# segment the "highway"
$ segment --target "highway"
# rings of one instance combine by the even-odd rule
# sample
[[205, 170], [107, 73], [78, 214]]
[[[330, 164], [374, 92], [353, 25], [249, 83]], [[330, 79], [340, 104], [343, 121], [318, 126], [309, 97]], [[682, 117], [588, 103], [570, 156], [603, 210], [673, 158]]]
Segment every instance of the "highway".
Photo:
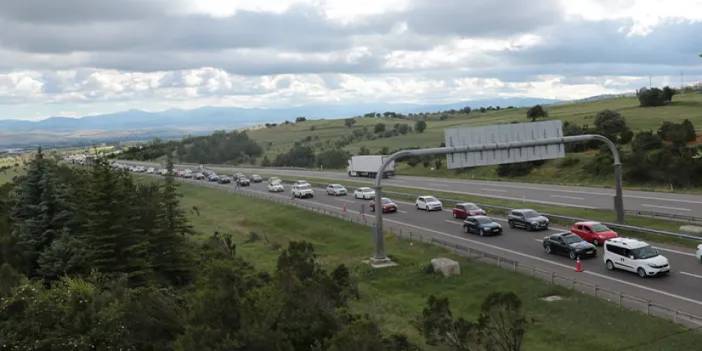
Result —
[[[411, 188], [423, 189], [427, 192], [437, 191], [484, 197], [523, 201], [542, 204], [593, 209], [613, 209], [614, 189], [601, 188], [508, 182], [504, 181], [489, 181], [427, 177], [405, 176], [398, 175], [384, 180], [383, 185]], [[702, 217], [702, 195], [624, 190], [624, 206], [626, 210], [664, 213], [683, 216]], [[371, 184], [372, 180], [367, 178], [349, 177], [345, 172], [271, 168], [236, 168], [236, 171], [241, 171], [247, 174], [256, 173], [267, 175], [291, 176], [362, 182]], [[233, 173], [235, 168], [219, 165], [206, 165], [217, 172]], [[158, 166], [157, 164], [144, 162], [124, 161], [128, 163]], [[196, 167], [192, 165], [178, 165], [178, 167]]]
[[[670, 262], [672, 269], [670, 275], [643, 279], [632, 273], [620, 271], [609, 272], [602, 261], [601, 248], [598, 257], [584, 260], [585, 272], [580, 273], [574, 272], [574, 263], [570, 258], [545, 254], [540, 241], [546, 236], [564, 228], [553, 228], [547, 231], [533, 232], [509, 228], [504, 218], [498, 216], [492, 217], [502, 223], [504, 231], [503, 235], [492, 237], [481, 237], [477, 235], [463, 234], [462, 229], [462, 221], [452, 218], [449, 208], [439, 212], [428, 212], [415, 210], [413, 202], [396, 201], [401, 209], [396, 213], [387, 214], [383, 217], [387, 227], [393, 226], [420, 233], [445, 241], [462, 245], [511, 259], [568, 277], [607, 289], [649, 300], [671, 308], [702, 316], [702, 265], [696, 259], [692, 250], [666, 246], [657, 246]], [[367, 209], [369, 200], [356, 200], [351, 196], [330, 196], [321, 188], [315, 189], [316, 196], [311, 199], [290, 199], [290, 186], [286, 183], [286, 191], [282, 193], [269, 193], [265, 182], [238, 189], [232, 184], [223, 185], [202, 181], [182, 179], [182, 181], [198, 185], [218, 188], [233, 192], [256, 192], [263, 196], [299, 202], [325, 209], [358, 216], [362, 205]], [[370, 224], [373, 217], [372, 213], [364, 214]], [[617, 296], [610, 296], [610, 301]]]

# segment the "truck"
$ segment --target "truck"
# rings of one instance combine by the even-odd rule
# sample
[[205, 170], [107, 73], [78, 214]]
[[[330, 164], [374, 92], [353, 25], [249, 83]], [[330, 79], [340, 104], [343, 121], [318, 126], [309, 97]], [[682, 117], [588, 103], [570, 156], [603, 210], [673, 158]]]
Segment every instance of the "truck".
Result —
[[[385, 156], [381, 155], [364, 155], [360, 156], [352, 156], [348, 163], [347, 171], [349, 176], [368, 177], [374, 178], [383, 161]], [[384, 178], [394, 175], [394, 160], [386, 168], [383, 175]]]

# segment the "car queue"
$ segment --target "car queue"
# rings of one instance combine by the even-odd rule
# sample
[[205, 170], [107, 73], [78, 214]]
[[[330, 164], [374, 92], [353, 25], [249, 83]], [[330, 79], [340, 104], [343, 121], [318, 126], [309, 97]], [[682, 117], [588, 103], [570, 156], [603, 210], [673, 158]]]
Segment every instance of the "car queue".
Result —
[[[643, 241], [619, 237], [618, 233], [602, 223], [594, 221], [581, 221], [572, 224], [569, 230], [559, 232], [546, 236], [541, 242], [544, 252], [549, 255], [563, 255], [573, 260], [598, 257], [598, 246], [602, 247], [602, 258], [607, 270], [622, 270], [636, 273], [640, 278], [667, 274], [670, 270], [669, 262], [659, 251]], [[457, 202], [449, 212], [453, 218], [462, 220], [462, 233], [483, 236], [503, 235], [502, 225], [487, 215], [487, 211], [473, 202]], [[232, 177], [225, 175], [217, 175], [214, 171], [202, 169], [196, 173], [189, 169], [173, 171], [175, 176], [224, 184], [234, 183], [236, 187], [249, 186], [251, 182], [263, 182], [263, 177], [253, 174], [250, 179], [241, 172], [234, 173]], [[529, 231], [549, 230], [549, 218], [532, 209], [522, 208], [508, 211], [506, 221], [511, 229], [523, 229]], [[359, 187], [350, 192], [344, 185], [333, 183], [327, 185], [324, 189], [327, 195], [336, 197], [351, 194], [357, 200], [367, 201], [368, 209], [375, 213], [375, 189], [368, 187]], [[433, 195], [420, 195], [415, 199], [414, 206], [417, 211], [444, 211], [444, 203]], [[298, 180], [290, 186], [291, 198], [307, 199], [315, 197], [315, 191], [311, 184], [304, 180]], [[167, 170], [115, 164], [113, 166], [134, 172], [166, 175]], [[266, 187], [269, 192], [279, 193], [287, 191], [281, 179], [273, 176], [267, 179]], [[381, 197], [382, 213], [394, 213], [400, 211], [397, 202], [387, 197]], [[702, 263], [702, 245], [700, 243], [695, 254], [696, 259]], [[362, 204], [362, 212], [366, 204]]]

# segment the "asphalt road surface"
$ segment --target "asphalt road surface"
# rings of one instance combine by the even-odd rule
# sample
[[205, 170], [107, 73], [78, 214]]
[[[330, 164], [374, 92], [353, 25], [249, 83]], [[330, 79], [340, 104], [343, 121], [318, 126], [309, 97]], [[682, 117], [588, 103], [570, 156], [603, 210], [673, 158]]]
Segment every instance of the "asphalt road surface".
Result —
[[[469, 195], [561, 206], [596, 209], [613, 209], [614, 201], [614, 189], [571, 186], [559, 186], [555, 185], [455, 179], [408, 176], [402, 176], [398, 175], [384, 180], [383, 185], [422, 189], [427, 192], [438, 191]], [[702, 217], [702, 195], [636, 191], [624, 190], [624, 206], [626, 210], [662, 213], [683, 216]], [[321, 178], [332, 180], [350, 180], [371, 184], [372, 180], [367, 178], [351, 177], [342, 172], [268, 168], [234, 168], [226, 166], [207, 165], [217, 172], [232, 173], [236, 170], [247, 174], [256, 173], [267, 175], [278, 175]], [[194, 165], [180, 165], [178, 166], [194, 168]], [[157, 165], [153, 163], [139, 163], [142, 164]], [[125, 163], [138, 164], [130, 161]]]
[[[602, 251], [601, 247], [596, 258], [583, 260], [585, 271], [580, 273], [574, 272], [574, 262], [566, 257], [545, 254], [541, 242], [544, 237], [564, 228], [553, 228], [547, 231], [533, 232], [509, 228], [504, 218], [492, 217], [503, 224], [504, 233], [499, 236], [487, 237], [462, 233], [462, 221], [452, 218], [449, 210], [430, 212], [416, 210], [413, 203], [397, 201], [399, 208], [399, 212], [384, 215], [385, 227], [394, 226], [421, 233], [451, 243], [458, 243], [465, 246], [504, 257], [567, 277], [599, 287], [604, 290], [615, 291], [634, 296], [674, 309], [702, 316], [702, 264], [695, 258], [693, 250], [666, 246], [657, 246], [669, 260], [671, 267], [671, 273], [665, 276], [650, 278], [639, 278], [636, 274], [622, 271], [608, 271], [602, 260]], [[304, 202], [308, 205], [358, 216], [362, 205], [367, 209], [369, 201], [355, 199], [351, 196], [329, 196], [324, 189], [316, 188], [314, 198], [289, 200]], [[204, 181], [182, 180], [194, 184], [228, 190], [232, 192], [243, 191], [259, 192], [263, 196], [290, 199], [290, 186], [286, 184], [286, 191], [281, 193], [271, 193], [267, 191], [266, 183], [256, 183], [238, 190], [231, 184], [221, 185]], [[367, 213], [368, 222], [372, 223], [373, 213]], [[612, 295], [607, 298], [616, 302], [617, 295]]]

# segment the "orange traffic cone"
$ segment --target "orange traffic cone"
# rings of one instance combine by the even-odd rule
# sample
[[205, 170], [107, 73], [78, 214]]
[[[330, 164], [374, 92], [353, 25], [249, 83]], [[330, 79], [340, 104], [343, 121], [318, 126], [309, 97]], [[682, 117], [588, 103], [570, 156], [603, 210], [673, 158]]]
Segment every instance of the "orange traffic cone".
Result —
[[579, 257], [578, 256], [576, 260], [576, 264], [575, 271], [578, 272], [583, 272], [583, 267]]

